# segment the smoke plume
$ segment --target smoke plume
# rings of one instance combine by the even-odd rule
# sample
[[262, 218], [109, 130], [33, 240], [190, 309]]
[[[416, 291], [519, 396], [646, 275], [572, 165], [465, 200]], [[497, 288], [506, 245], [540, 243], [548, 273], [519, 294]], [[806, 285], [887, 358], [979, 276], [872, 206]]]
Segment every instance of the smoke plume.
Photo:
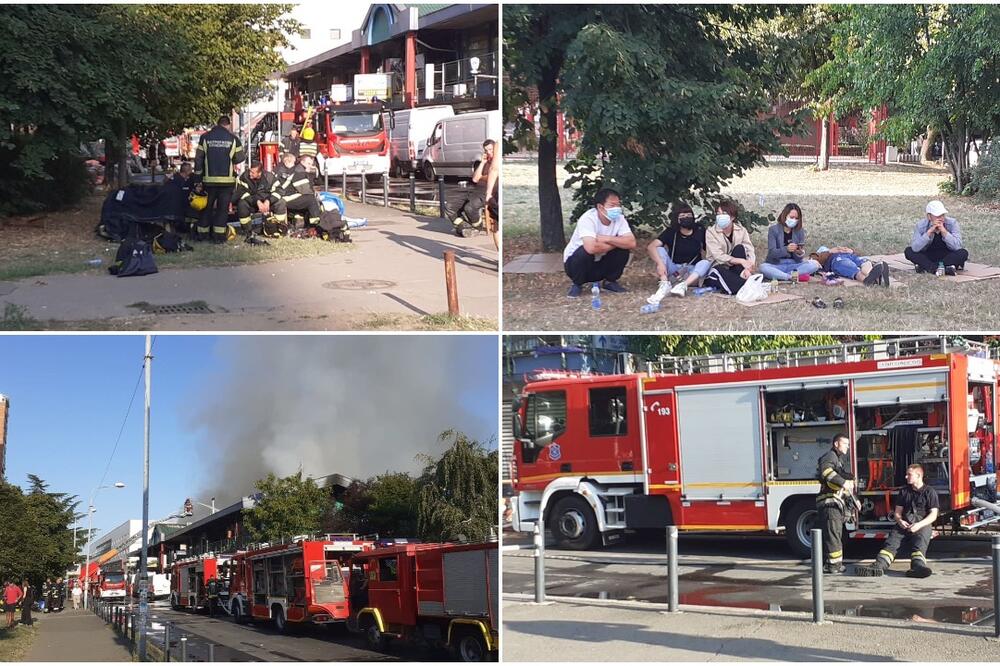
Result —
[[253, 491], [253, 483], [271, 472], [284, 477], [302, 468], [304, 475], [318, 477], [336, 473], [360, 479], [387, 471], [417, 472], [421, 467], [416, 454], [439, 455], [446, 445], [436, 439], [444, 429], [457, 429], [484, 442], [496, 436], [497, 344], [493, 336], [310, 336], [228, 337], [220, 345], [225, 375], [209, 379], [193, 426], [201, 430], [207, 466], [201, 467], [201, 497], [216, 497], [220, 508]]

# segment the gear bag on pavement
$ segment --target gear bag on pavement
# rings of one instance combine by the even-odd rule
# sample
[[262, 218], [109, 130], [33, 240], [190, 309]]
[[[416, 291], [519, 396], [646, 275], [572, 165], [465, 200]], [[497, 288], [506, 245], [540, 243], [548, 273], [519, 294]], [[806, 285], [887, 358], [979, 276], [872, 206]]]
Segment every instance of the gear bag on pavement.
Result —
[[153, 274], [158, 272], [151, 247], [147, 242], [137, 239], [124, 239], [117, 250], [115, 263], [108, 269], [111, 274], [118, 277], [137, 276]]

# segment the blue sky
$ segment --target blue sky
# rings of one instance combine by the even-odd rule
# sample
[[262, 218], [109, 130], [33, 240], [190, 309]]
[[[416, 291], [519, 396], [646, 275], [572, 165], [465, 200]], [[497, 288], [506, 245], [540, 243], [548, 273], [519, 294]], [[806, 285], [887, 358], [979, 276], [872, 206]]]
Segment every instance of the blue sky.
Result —
[[[385, 471], [416, 471], [415, 453], [437, 453], [433, 435], [453, 426], [484, 442], [497, 436], [498, 360], [497, 336], [155, 336], [154, 340], [150, 482], [150, 520], [176, 513], [186, 496], [206, 502], [222, 485], [243, 494], [262, 472], [290, 473], [299, 467], [320, 474], [338, 472], [361, 478]], [[0, 336], [0, 392], [10, 399], [6, 480], [26, 487], [28, 473], [38, 474], [55, 491], [78, 495], [81, 513], [103, 474], [142, 368], [144, 336], [32, 336]], [[125, 489], [102, 489], [95, 500], [95, 534], [114, 527], [131, 518], [141, 518], [143, 439], [143, 388], [141, 384], [104, 483], [124, 482]]]

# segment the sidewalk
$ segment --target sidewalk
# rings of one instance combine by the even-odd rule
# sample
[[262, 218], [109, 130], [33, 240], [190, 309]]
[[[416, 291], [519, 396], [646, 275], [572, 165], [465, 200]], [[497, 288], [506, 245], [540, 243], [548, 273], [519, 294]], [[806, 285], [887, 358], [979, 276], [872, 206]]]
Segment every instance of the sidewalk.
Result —
[[[175, 324], [177, 328], [255, 330], [306, 329], [301, 320], [312, 320], [323, 328], [340, 329], [357, 327], [359, 319], [377, 314], [396, 315], [426, 315], [447, 312], [443, 252], [450, 249], [456, 256], [456, 276], [461, 314], [497, 320], [498, 316], [498, 255], [488, 234], [464, 239], [455, 236], [448, 220], [421, 216], [393, 208], [349, 203], [349, 215], [368, 218], [370, 226], [354, 231], [352, 249], [323, 256], [266, 263], [213, 268], [165, 269], [154, 275], [120, 280], [104, 274], [58, 274], [0, 284], [1, 300], [28, 308], [30, 315], [39, 320], [73, 321], [136, 318], [140, 313], [132, 304], [173, 305], [204, 301], [212, 313], [178, 318], [157, 314], [156, 319]], [[160, 328], [145, 322], [142, 328]], [[211, 320], [222, 319], [217, 326]]]
[[527, 595], [503, 595], [503, 661], [510, 662], [565, 661], [570, 654], [575, 661], [625, 662], [630, 661], [685, 661], [690, 662], [747, 660], [764, 661], [882, 661], [957, 662], [994, 661], [998, 643], [992, 636], [992, 625], [973, 627], [866, 617], [829, 617], [823, 625], [814, 625], [809, 614], [742, 610], [681, 605], [681, 613], [667, 614], [665, 605], [639, 602], [586, 600], [549, 596], [550, 602], [539, 606], [527, 600]]
[[23, 659], [27, 662], [132, 662], [132, 657], [130, 651], [124, 642], [120, 642], [117, 634], [98, 617], [89, 610], [74, 610], [68, 609], [56, 614], [34, 614], [38, 634], [32, 646]]

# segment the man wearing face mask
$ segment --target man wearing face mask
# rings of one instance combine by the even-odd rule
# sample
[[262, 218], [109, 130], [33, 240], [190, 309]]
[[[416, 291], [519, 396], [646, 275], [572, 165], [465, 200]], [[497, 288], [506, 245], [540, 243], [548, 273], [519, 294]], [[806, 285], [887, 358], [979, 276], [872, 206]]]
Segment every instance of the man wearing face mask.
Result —
[[602, 288], [609, 292], [619, 293], [628, 291], [618, 283], [630, 256], [630, 252], [636, 245], [636, 240], [623, 214], [619, 193], [609, 188], [602, 188], [596, 193], [594, 201], [595, 205], [579, 218], [572, 236], [563, 253], [565, 271], [573, 283], [567, 295], [571, 297], [581, 296], [583, 285], [603, 281]]
[[737, 220], [738, 205], [733, 200], [724, 200], [717, 203], [715, 222], [706, 232], [706, 258], [713, 264], [705, 281], [706, 285], [716, 287], [722, 294], [735, 295], [755, 270], [755, 251], [748, 232]]
[[963, 247], [960, 229], [957, 220], [948, 216], [948, 212], [941, 201], [935, 200], [928, 203], [925, 209], [926, 218], [917, 223], [910, 246], [903, 251], [906, 259], [915, 264], [917, 273], [933, 273], [939, 277], [943, 275], [956, 275], [956, 271], [963, 269], [970, 253]]

